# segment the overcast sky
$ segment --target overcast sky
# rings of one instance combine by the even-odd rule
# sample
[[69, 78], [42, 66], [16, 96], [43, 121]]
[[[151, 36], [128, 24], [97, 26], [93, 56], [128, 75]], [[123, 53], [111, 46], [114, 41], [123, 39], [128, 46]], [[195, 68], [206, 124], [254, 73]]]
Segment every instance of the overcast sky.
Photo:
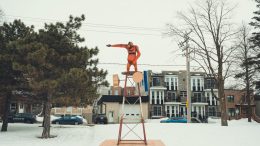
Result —
[[[130, 41], [139, 46], [141, 52], [141, 56], [138, 62], [143, 64], [160, 65], [175, 65], [173, 66], [151, 66], [145, 65], [139, 66], [139, 71], [151, 69], [158, 72], [162, 70], [174, 70], [185, 69], [185, 58], [175, 51], [178, 49], [177, 42], [168, 37], [163, 37], [162, 34], [166, 24], [178, 21], [176, 17], [176, 12], [185, 10], [189, 8], [189, 5], [193, 5], [194, 1], [199, 2], [202, 0], [0, 0], [0, 8], [4, 11], [5, 15], [4, 20], [9, 21], [19, 18], [28, 25], [34, 25], [38, 28], [42, 28], [44, 22], [67, 21], [69, 15], [78, 16], [83, 14], [87, 17], [80, 32], [87, 41], [83, 44], [89, 47], [93, 47], [97, 46], [100, 50], [98, 57], [100, 59], [100, 63], [126, 63], [127, 53], [125, 49], [109, 48], [104, 45], [108, 44], [125, 43]], [[226, 0], [237, 7], [234, 11], [234, 23], [240, 24], [244, 20], [247, 24], [253, 16], [253, 11], [257, 10], [254, 0]], [[112, 82], [112, 74], [119, 74], [126, 69], [125, 65], [114, 65], [100, 64], [99, 67], [109, 70], [108, 81]], [[190, 65], [194, 65], [192, 61]]]

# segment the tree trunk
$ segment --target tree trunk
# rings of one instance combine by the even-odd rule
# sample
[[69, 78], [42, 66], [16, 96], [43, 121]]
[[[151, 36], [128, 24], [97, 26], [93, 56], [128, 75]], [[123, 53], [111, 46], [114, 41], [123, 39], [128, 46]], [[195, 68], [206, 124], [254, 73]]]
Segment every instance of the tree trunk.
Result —
[[12, 93], [11, 91], [7, 91], [5, 99], [4, 113], [3, 117], [3, 121], [1, 130], [2, 132], [6, 132], [8, 127], [8, 116], [10, 112], [10, 106]]
[[247, 100], [248, 108], [247, 107], [248, 113], [247, 111], [248, 122], [249, 122], [253, 121], [251, 120], [252, 116], [252, 112], [251, 103], [250, 94], [249, 83], [247, 83], [247, 92], [246, 96]]
[[41, 114], [43, 117], [42, 127], [44, 127], [44, 120], [45, 122], [44, 118], [46, 107], [46, 102], [44, 102], [43, 105], [42, 113]]
[[221, 126], [228, 126], [227, 118], [226, 105], [226, 100], [224, 92], [224, 81], [221, 77], [221, 79], [219, 79], [218, 94], [220, 99], [221, 113]]
[[246, 97], [248, 108], [247, 107], [247, 112], [248, 122], [251, 122], [252, 112], [251, 105], [250, 92], [250, 88], [249, 73], [249, 67], [248, 63], [247, 52], [245, 54], [245, 62], [246, 60], [245, 65], [246, 73], [245, 71], [246, 75], [245, 73], [246, 79], [245, 77], [246, 81]]
[[48, 94], [47, 99], [44, 103], [46, 105], [44, 105], [45, 107], [44, 112], [43, 127], [42, 138], [48, 138], [52, 137], [50, 135], [50, 119], [51, 103], [51, 96], [49, 95]]

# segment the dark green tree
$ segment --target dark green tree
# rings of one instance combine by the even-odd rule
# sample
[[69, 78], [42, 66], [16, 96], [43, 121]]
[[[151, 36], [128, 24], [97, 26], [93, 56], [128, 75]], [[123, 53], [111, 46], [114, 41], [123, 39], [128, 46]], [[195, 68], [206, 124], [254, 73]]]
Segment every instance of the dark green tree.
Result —
[[260, 24], [260, 0], [255, 0], [257, 9], [258, 10], [254, 12], [254, 15], [256, 15], [252, 18], [253, 20], [250, 24], [255, 30], [256, 31], [252, 33], [252, 38], [251, 36], [250, 40], [253, 44], [252, 47], [257, 51], [256, 56], [255, 56], [251, 58], [250, 57], [249, 63], [252, 64], [256, 65], [255, 69], [260, 70], [260, 30], [259, 32]]
[[50, 113], [52, 100], [59, 97], [75, 99], [75, 101], [79, 101], [80, 104], [87, 104], [91, 102], [95, 96], [97, 87], [102, 84], [107, 84], [105, 77], [107, 73], [106, 71], [98, 69], [97, 67], [98, 60], [94, 58], [98, 52], [98, 48], [92, 48], [90, 49], [84, 46], [82, 47], [78, 44], [84, 42], [84, 40], [77, 32], [80, 28], [85, 18], [83, 14], [81, 17], [75, 17], [70, 16], [69, 21], [65, 23], [58, 22], [54, 24], [45, 24], [44, 29], [40, 29], [38, 33], [31, 35], [13, 43], [11, 47], [16, 49], [19, 55], [24, 57], [15, 65], [15, 68], [21, 71], [29, 77], [30, 81], [30, 85], [36, 93], [41, 93], [44, 97], [44, 117], [42, 138], [50, 138]]
[[8, 23], [10, 24], [5, 23], [1, 26], [0, 27], [0, 92], [0, 96], [4, 97], [5, 101], [3, 120], [1, 131], [7, 131], [9, 110], [11, 99], [15, 90], [29, 90], [27, 79], [25, 78], [24, 77], [22, 72], [14, 69], [13, 66], [17, 60], [16, 59], [23, 56], [18, 56], [16, 53], [15, 49], [9, 47], [9, 44], [22, 38], [26, 37], [26, 35], [33, 33], [33, 27], [28, 27], [23, 23], [19, 20], [16, 20], [12, 23]]
[[246, 99], [247, 103], [242, 103], [248, 105], [247, 112], [248, 122], [251, 122], [252, 112], [251, 104], [252, 92], [252, 88], [256, 71], [253, 65], [249, 63], [253, 55], [254, 57], [255, 52], [251, 45], [250, 40], [249, 42], [250, 32], [249, 27], [247, 27], [244, 23], [240, 28], [239, 32], [237, 36], [236, 47], [235, 45], [236, 51], [234, 52], [235, 62], [237, 63], [238, 67], [236, 71], [235, 79], [236, 78], [241, 79], [242, 81], [242, 85], [246, 90]]

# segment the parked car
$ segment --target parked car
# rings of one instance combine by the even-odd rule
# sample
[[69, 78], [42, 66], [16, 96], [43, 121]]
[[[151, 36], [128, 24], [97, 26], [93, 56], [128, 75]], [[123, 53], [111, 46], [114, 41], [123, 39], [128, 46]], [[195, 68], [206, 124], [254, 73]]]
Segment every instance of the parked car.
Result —
[[76, 125], [83, 124], [83, 119], [77, 116], [63, 116], [61, 117], [56, 119], [52, 121], [52, 124], [69, 124], [74, 125], [72, 124]]
[[197, 118], [193, 117], [191, 119], [191, 123], [204, 123], [202, 121]]
[[[187, 123], [187, 119], [184, 117], [172, 117], [170, 118], [165, 120], [161, 120], [160, 123]], [[191, 123], [203, 123], [197, 118], [192, 117], [191, 119]]]
[[107, 124], [108, 122], [108, 120], [105, 114], [98, 114], [95, 118], [94, 123], [97, 124]]
[[187, 119], [183, 117], [173, 117], [169, 118], [165, 120], [161, 120], [160, 123], [187, 123]]
[[8, 117], [8, 121], [11, 123], [19, 122], [22, 123], [30, 123], [32, 124], [36, 122], [36, 115], [35, 115], [31, 113], [16, 113], [18, 114], [10, 115]]

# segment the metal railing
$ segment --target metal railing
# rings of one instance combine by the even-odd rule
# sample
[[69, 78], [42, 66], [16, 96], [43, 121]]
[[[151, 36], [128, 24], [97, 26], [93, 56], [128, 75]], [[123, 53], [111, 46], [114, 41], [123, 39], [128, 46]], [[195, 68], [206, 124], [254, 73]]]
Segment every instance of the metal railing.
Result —
[[206, 97], [198, 97], [200, 98], [195, 97], [197, 98], [193, 97], [191, 99], [192, 103], [200, 102], [201, 103], [207, 103], [207, 101]]

